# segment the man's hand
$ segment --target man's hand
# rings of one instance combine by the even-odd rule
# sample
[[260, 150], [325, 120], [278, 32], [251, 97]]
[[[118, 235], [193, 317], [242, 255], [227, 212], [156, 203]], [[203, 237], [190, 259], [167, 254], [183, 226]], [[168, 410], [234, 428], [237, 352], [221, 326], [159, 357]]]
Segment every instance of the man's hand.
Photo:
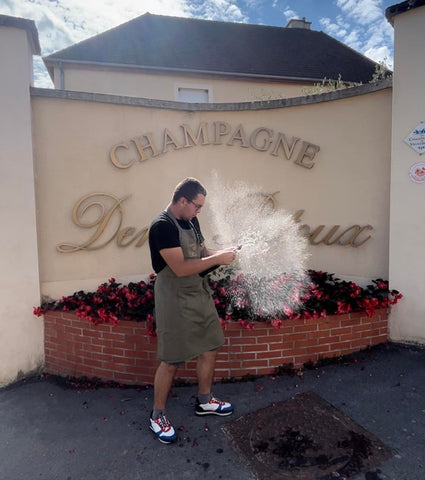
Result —
[[234, 248], [229, 248], [216, 252], [217, 258], [217, 263], [220, 265], [227, 265], [231, 264], [234, 260], [236, 256], [236, 252]]
[[200, 273], [212, 267], [220, 265], [228, 265], [232, 263], [236, 255], [234, 248], [229, 248], [215, 252], [208, 256], [200, 259], [185, 259], [183, 253], [182, 247], [176, 247], [174, 248], [160, 250], [160, 253], [163, 258], [172, 271], [179, 277], [187, 276]]

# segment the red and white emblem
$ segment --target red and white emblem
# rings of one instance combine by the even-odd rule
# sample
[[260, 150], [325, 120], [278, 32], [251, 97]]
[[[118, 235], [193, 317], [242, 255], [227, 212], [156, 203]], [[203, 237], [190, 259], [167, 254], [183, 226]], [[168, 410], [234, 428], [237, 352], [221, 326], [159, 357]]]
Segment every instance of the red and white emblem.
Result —
[[409, 173], [409, 176], [412, 181], [416, 183], [424, 183], [425, 181], [425, 162], [420, 162], [411, 166]]

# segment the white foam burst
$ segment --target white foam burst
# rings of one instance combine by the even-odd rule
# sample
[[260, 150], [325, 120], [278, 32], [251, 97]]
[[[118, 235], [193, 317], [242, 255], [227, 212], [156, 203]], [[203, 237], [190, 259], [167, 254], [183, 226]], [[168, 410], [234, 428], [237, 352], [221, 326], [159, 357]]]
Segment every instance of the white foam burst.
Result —
[[[306, 238], [299, 233], [299, 227], [290, 214], [283, 209], [275, 208], [270, 198], [264, 194], [261, 187], [241, 182], [227, 184], [214, 173], [212, 185], [209, 185], [208, 202], [211, 212], [214, 231], [219, 232], [214, 239], [219, 248], [241, 245], [234, 267], [237, 273], [242, 273], [245, 278], [244, 286], [249, 292], [250, 301], [254, 308], [265, 315], [273, 314], [285, 304], [296, 308], [296, 298], [301, 288], [307, 284], [306, 271], [309, 254]], [[286, 273], [286, 286], [269, 292], [270, 281]], [[295, 282], [297, 286], [297, 294], [294, 298]]]

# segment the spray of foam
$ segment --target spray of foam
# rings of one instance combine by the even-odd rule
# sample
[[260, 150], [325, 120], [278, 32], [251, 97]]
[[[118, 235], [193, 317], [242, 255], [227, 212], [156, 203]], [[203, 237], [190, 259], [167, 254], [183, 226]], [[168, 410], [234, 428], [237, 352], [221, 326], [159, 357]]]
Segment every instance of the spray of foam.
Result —
[[269, 316], [282, 312], [296, 311], [300, 305], [300, 298], [309, 281], [306, 271], [306, 266], [309, 255], [306, 238], [299, 233], [299, 228], [289, 213], [275, 206], [273, 198], [261, 193], [261, 187], [249, 185], [242, 182], [227, 184], [214, 172], [208, 195], [208, 202], [214, 230], [218, 234], [213, 238], [218, 248], [225, 248], [231, 246], [241, 246], [233, 266], [240, 279], [238, 286], [231, 291], [230, 308], [243, 306], [248, 303], [251, 309], [256, 315]]

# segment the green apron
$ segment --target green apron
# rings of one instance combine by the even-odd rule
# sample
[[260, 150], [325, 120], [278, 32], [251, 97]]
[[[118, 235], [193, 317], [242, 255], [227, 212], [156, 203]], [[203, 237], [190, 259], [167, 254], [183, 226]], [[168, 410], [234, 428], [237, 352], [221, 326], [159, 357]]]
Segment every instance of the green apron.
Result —
[[[206, 278], [202, 278], [199, 274], [182, 277], [178, 277], [167, 265], [158, 273], [155, 285], [155, 306], [156, 326], [158, 345], [158, 359], [167, 363], [173, 363], [184, 362], [205, 352], [219, 348], [224, 344], [224, 337], [222, 329]], [[185, 259], [192, 259], [201, 258], [201, 241], [193, 226], [188, 230], [181, 228], [176, 219], [167, 208], [167, 215], [172, 219], [179, 231], [180, 242], [183, 253]]]

